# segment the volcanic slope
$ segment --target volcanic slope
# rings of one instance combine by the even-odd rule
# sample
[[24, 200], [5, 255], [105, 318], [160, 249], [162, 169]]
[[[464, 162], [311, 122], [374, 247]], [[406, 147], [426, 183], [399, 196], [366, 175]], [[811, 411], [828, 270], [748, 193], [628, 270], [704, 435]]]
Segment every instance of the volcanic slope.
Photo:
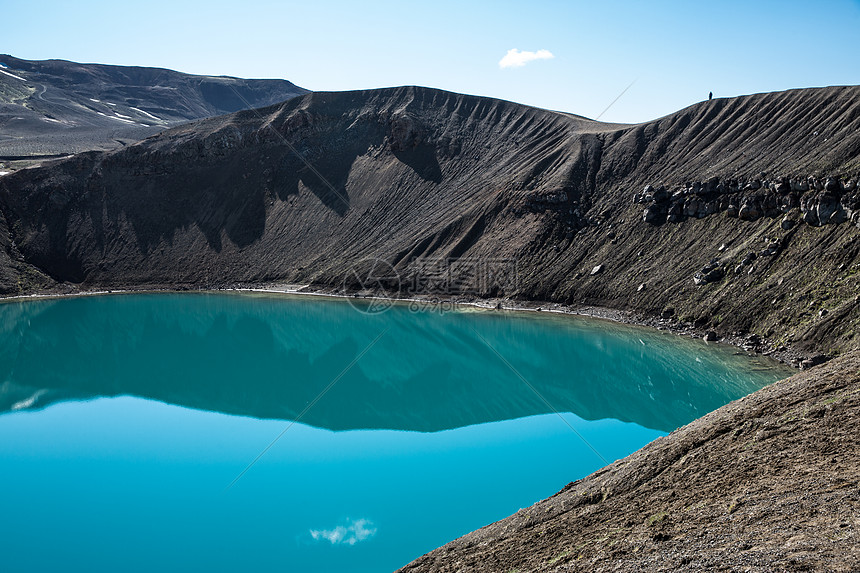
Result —
[[276, 103], [308, 92], [285, 80], [249, 80], [230, 77], [215, 77], [186, 74], [167, 69], [78, 63], [61, 60], [30, 61], [0, 54], [0, 162], [73, 153], [96, 149], [113, 149], [139, 140], [168, 127], [194, 120]]
[[63, 281], [84, 288], [147, 286], [190, 287], [281, 282], [337, 288], [359, 262], [372, 256], [390, 263], [408, 284], [427, 260], [452, 260], [455, 274], [477, 259], [515, 261], [515, 281], [498, 286], [472, 275], [471, 290], [483, 295], [605, 306], [654, 316], [663, 313], [725, 334], [751, 332], [785, 343], [834, 352], [856, 346], [860, 202], [855, 184], [860, 170], [860, 87], [839, 87], [797, 90], [706, 101], [655, 121], [637, 125], [613, 125], [502, 101], [415, 87], [311, 94], [259, 110], [243, 111], [174, 128], [118, 151], [85, 153], [44, 168], [25, 170], [0, 178], [0, 207], [3, 244], [0, 287], [7, 294], [45, 289]]

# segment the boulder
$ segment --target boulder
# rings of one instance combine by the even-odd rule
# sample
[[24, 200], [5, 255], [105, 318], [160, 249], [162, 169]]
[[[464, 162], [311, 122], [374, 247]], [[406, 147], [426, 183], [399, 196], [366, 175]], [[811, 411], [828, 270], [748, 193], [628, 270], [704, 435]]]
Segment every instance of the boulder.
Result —
[[605, 268], [603, 264], [599, 264], [599, 265], [593, 267], [590, 273], [591, 276], [593, 276], [603, 272], [604, 268]]
[[797, 197], [793, 194], [787, 194], [779, 197], [777, 210], [781, 213], [786, 213], [799, 206], [799, 202]]
[[827, 356], [820, 354], [813, 356], [806, 359], [801, 362], [801, 368], [804, 369], [819, 365], [827, 361]]
[[849, 213], [845, 210], [841, 204], [837, 204], [837, 207], [833, 214], [829, 217], [828, 223], [837, 225], [845, 222], [849, 220]]
[[821, 226], [817, 213], [817, 210], [813, 207], [811, 208], [803, 209], [803, 221], [811, 226]]
[[769, 244], [765, 250], [768, 256], [774, 256], [780, 252], [782, 247], [781, 243], [778, 241], [774, 241]]
[[643, 210], [643, 221], [652, 225], [659, 225], [666, 222], [666, 210], [664, 205], [652, 204]]
[[835, 178], [830, 177], [826, 179], [824, 187], [825, 191], [832, 193], [838, 193], [843, 189], [839, 180]]
[[705, 273], [704, 277], [707, 282], [715, 282], [721, 279], [725, 276], [725, 269], [721, 266], [719, 266]]
[[815, 216], [818, 221], [818, 225], [824, 225], [830, 223], [835, 223], [842, 222], [835, 220], [831, 221], [836, 213], [842, 210], [839, 198], [834, 194], [825, 192], [818, 195], [811, 210], [815, 210]]
[[708, 330], [703, 337], [703, 340], [708, 342], [712, 342], [717, 340], [717, 335], [715, 331], [711, 330]]
[[701, 201], [698, 198], [692, 197], [686, 200], [683, 207], [683, 215], [687, 217], [696, 218], [698, 217], [702, 209], [703, 205]]
[[702, 271], [697, 272], [694, 276], [694, 283], [698, 286], [718, 281], [725, 276], [725, 271], [723, 267], [719, 266], [713, 268], [709, 266], [702, 269]]
[[681, 203], [672, 203], [669, 207], [667, 213], [667, 222], [679, 222], [683, 217], [684, 212], [683, 207]]
[[413, 117], [404, 114], [396, 116], [391, 119], [389, 126], [389, 140], [392, 151], [397, 152], [407, 151], [416, 148], [419, 144], [421, 140], [421, 131], [417, 122]]
[[753, 202], [745, 202], [741, 207], [738, 213], [738, 218], [748, 221], [754, 221], [761, 217], [761, 212], [758, 206]]
[[704, 203], [698, 214], [699, 218], [716, 213], [720, 210], [717, 201], [709, 201]]
[[781, 214], [780, 203], [779, 201], [780, 197], [774, 192], [766, 195], [760, 202], [760, 215], [773, 218]]

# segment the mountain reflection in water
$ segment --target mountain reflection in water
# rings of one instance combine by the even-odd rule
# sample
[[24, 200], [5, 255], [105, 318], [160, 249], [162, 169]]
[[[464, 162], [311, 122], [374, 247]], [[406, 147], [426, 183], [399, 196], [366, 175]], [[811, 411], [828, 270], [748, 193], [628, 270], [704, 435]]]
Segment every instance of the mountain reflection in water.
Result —
[[758, 364], [727, 349], [640, 328], [572, 317], [491, 311], [435, 313], [410, 311], [406, 305], [396, 305], [380, 314], [363, 314], [344, 301], [312, 297], [189, 293], [93, 296], [0, 304], [0, 411], [40, 408], [57, 401], [123, 395], [142, 397], [197, 409], [262, 418], [293, 420], [334, 380], [338, 381], [301, 418], [302, 423], [333, 430], [362, 429], [392, 429], [430, 432], [551, 412], [570, 412], [589, 420], [612, 418], [667, 432], [783, 376], [786, 371], [770, 363]]

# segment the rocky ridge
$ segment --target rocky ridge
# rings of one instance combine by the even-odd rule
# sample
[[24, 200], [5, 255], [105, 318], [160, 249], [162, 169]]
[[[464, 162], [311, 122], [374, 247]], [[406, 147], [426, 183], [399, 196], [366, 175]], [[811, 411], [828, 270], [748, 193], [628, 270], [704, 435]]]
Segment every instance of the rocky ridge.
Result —
[[91, 150], [108, 150], [131, 144], [166, 128], [199, 119], [270, 104], [303, 94], [308, 91], [285, 80], [254, 80], [186, 74], [167, 69], [78, 63], [62, 60], [31, 61], [0, 53], [0, 172], [29, 165], [35, 160], [43, 160]]
[[712, 177], [707, 182], [695, 181], [669, 192], [663, 184], [657, 186], [647, 185], [641, 193], [634, 194], [634, 202], [646, 205], [642, 220], [655, 226], [666, 222], [676, 223], [688, 218], [701, 218], [718, 213], [748, 221], [754, 221], [762, 217], [776, 217], [784, 215], [781, 225], [787, 231], [800, 221], [813, 226], [848, 222], [860, 228], [860, 199], [855, 176], [843, 181], [839, 176], [823, 178], [783, 176], [774, 181], [766, 179], [764, 173], [762, 179], [721, 181], [719, 177]]

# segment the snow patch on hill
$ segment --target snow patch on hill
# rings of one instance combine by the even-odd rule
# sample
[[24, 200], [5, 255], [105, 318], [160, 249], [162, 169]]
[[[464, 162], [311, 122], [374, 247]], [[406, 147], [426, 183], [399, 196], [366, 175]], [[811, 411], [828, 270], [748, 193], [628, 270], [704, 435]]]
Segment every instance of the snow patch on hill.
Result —
[[16, 75], [6, 71], [0, 69], [0, 73], [22, 81], [28, 81], [24, 78]]

